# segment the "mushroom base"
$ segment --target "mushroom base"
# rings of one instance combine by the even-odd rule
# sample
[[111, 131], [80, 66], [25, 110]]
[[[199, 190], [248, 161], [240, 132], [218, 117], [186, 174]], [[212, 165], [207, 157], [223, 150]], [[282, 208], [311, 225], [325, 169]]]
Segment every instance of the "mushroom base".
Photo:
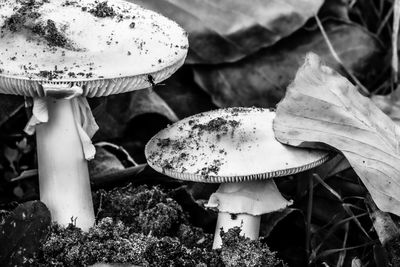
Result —
[[225, 212], [219, 212], [218, 215], [217, 223], [214, 237], [213, 248], [214, 249], [220, 248], [222, 244], [222, 240], [220, 235], [221, 227], [225, 232], [232, 228], [237, 227], [241, 227], [241, 234], [253, 240], [258, 239], [259, 235], [260, 222], [261, 216], [255, 216], [247, 214], [233, 214]]
[[39, 172], [40, 200], [46, 204], [51, 213], [53, 221], [65, 226], [72, 222], [85, 231], [94, 225], [95, 219], [92, 200], [88, 168], [82, 148], [81, 142], [76, 124], [76, 120], [72, 105], [71, 100], [46, 98], [48, 109], [49, 121], [36, 126], [37, 149]]

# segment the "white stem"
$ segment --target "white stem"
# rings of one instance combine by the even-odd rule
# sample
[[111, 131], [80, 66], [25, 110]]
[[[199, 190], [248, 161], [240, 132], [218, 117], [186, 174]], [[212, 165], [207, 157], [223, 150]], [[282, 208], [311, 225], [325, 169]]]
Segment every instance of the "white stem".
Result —
[[217, 223], [214, 237], [213, 248], [214, 249], [220, 248], [222, 244], [222, 240], [220, 236], [220, 231], [222, 227], [225, 232], [230, 229], [236, 227], [236, 226], [241, 228], [241, 234], [253, 240], [258, 239], [259, 235], [260, 222], [261, 216], [255, 216], [247, 214], [232, 214], [225, 212], [219, 212], [218, 215]]
[[257, 239], [259, 235], [260, 221], [261, 215], [283, 209], [292, 204], [292, 201], [288, 201], [282, 196], [272, 178], [267, 180], [230, 183], [222, 183], [216, 192], [211, 195], [206, 207], [218, 208], [219, 212], [215, 234], [213, 248], [221, 248], [220, 228], [223, 227], [225, 232], [236, 226], [241, 227], [241, 234], [251, 239]]
[[36, 126], [37, 150], [38, 156], [40, 195], [41, 201], [45, 203], [50, 210], [52, 216], [52, 220], [62, 225], [68, 225], [72, 220], [76, 221], [76, 226], [86, 231], [93, 226], [95, 219], [92, 200], [87, 162], [84, 157], [81, 143], [75, 121], [75, 117], [72, 106], [71, 100], [61, 100], [50, 98], [46, 98], [49, 115], [49, 121]]

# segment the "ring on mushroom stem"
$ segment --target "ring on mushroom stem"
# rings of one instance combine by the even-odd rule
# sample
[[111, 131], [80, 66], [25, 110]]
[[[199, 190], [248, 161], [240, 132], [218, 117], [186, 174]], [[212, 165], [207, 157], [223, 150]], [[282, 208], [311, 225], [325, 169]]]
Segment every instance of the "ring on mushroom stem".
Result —
[[86, 231], [94, 224], [94, 217], [87, 163], [96, 153], [90, 139], [98, 128], [85, 97], [99, 97], [147, 88], [168, 78], [184, 63], [188, 48], [187, 33], [174, 22], [156, 13], [142, 8], [134, 4], [120, 0], [110, 0], [103, 2], [92, 0], [78, 0], [74, 1], [56, 0], [49, 1], [39, 0], [30, 1], [0, 0], [0, 93], [21, 95], [34, 98], [33, 115], [26, 128], [27, 133], [33, 133], [36, 128], [40, 193], [41, 199], [51, 211], [53, 221], [63, 225], [69, 224], [72, 218], [76, 218], [76, 225]]
[[146, 145], [145, 154], [149, 165], [157, 171], [177, 179], [200, 182], [213, 183], [221, 183], [219, 189], [211, 195], [207, 206], [217, 208], [219, 212], [215, 234], [213, 248], [221, 247], [220, 228], [227, 230], [235, 226], [241, 226], [243, 235], [255, 240], [259, 235], [260, 215], [283, 209], [292, 203], [283, 197], [271, 178], [290, 175], [316, 167], [329, 159], [329, 155], [326, 151], [297, 148], [284, 145], [278, 142], [274, 136], [272, 125], [275, 113], [267, 109], [257, 108], [226, 108], [198, 114], [184, 119], [161, 131], [152, 138]]

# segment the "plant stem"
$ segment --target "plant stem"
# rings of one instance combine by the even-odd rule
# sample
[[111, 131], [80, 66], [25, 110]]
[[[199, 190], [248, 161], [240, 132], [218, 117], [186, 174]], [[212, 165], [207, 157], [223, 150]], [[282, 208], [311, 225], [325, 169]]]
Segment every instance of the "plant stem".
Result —
[[307, 212], [307, 220], [306, 239], [306, 245], [305, 243], [306, 248], [306, 252], [308, 257], [312, 256], [311, 255], [310, 247], [311, 233], [311, 220], [312, 216], [313, 198], [313, 177], [311, 174], [309, 177], [309, 194]]

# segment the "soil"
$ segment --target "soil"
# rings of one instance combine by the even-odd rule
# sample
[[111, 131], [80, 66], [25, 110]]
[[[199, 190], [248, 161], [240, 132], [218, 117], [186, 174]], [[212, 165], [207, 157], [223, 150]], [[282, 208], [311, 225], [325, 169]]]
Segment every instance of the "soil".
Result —
[[169, 193], [157, 187], [149, 188], [145, 186], [135, 187], [129, 186], [109, 191], [101, 190], [95, 193], [94, 200], [97, 211], [97, 223], [86, 234], [72, 224], [65, 228], [53, 224], [46, 240], [35, 258], [29, 260], [31, 266], [88, 266], [99, 262], [108, 263], [127, 263], [142, 266], [280, 266], [287, 266], [277, 258], [275, 253], [271, 252], [263, 240], [252, 241], [239, 235], [241, 229], [235, 228], [221, 234], [223, 242], [222, 248], [217, 250], [211, 250], [213, 235], [205, 232], [200, 228], [193, 226], [189, 221], [188, 216], [179, 204], [169, 196]]
[[24, 29], [31, 31], [32, 33], [45, 39], [50, 47], [59, 47], [71, 50], [74, 50], [74, 48], [67, 38], [65, 37], [64, 33], [57, 28], [53, 20], [47, 20], [46, 23], [41, 22], [37, 22], [37, 19], [41, 17], [41, 14], [37, 12], [38, 8], [48, 1], [39, 1], [31, 0], [29, 1], [21, 2], [22, 6], [12, 15], [4, 22], [2, 29], [7, 29], [12, 32], [18, 32]]
[[[200, 114], [196, 117], [191, 119], [186, 122], [189, 129], [187, 133], [189, 138], [174, 139], [168, 138], [158, 138], [156, 144], [159, 148], [159, 150], [155, 150], [149, 157], [150, 159], [155, 161], [164, 171], [171, 171], [184, 172], [187, 170], [184, 166], [189, 158], [189, 156], [191, 161], [195, 161], [194, 156], [185, 152], [193, 148], [199, 150], [201, 146], [202, 135], [206, 133], [215, 135], [218, 141], [229, 133], [232, 138], [234, 137], [236, 130], [240, 125], [240, 121], [233, 119], [227, 119], [220, 117], [211, 120], [206, 123], [201, 123], [199, 117], [204, 116], [205, 115]], [[227, 153], [223, 148], [218, 151], [222, 158], [211, 161], [205, 166], [193, 172], [194, 173], [200, 175], [205, 179], [212, 175], [218, 175], [220, 168], [223, 164], [223, 159]], [[236, 109], [232, 109], [233, 116], [237, 116], [239, 112], [243, 112], [238, 108]], [[213, 143], [208, 142], [207, 144], [212, 151], [216, 149]], [[165, 159], [163, 151], [168, 150], [171, 156]], [[185, 127], [181, 126], [178, 130], [183, 131]]]
[[92, 8], [89, 12], [93, 14], [94, 16], [103, 18], [106, 17], [113, 17], [117, 14], [116, 13], [112, 7], [108, 6], [107, 1], [103, 1], [105, 2], [98, 3], [93, 9]]

